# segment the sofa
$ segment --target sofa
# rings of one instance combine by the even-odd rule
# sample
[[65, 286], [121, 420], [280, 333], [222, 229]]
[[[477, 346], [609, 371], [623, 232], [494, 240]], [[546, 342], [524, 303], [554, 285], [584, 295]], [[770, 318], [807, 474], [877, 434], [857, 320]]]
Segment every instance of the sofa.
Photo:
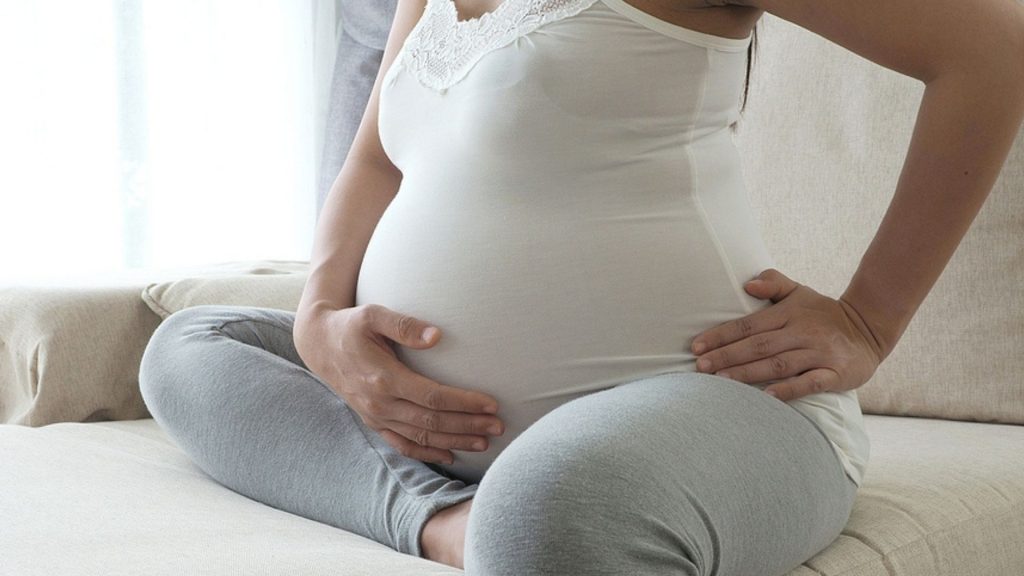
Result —
[[[133, 270], [118, 276], [75, 278], [62, 284], [1, 286], [0, 296], [0, 576], [150, 574], [456, 575], [463, 571], [401, 553], [363, 537], [262, 504], [223, 487], [204, 474], [153, 421], [138, 391], [138, 364], [149, 337], [161, 321], [183, 308], [204, 304], [247, 305], [295, 311], [308, 269], [307, 261], [259, 260], [202, 264], [190, 268]], [[868, 468], [847, 525], [838, 539], [787, 576], [1024, 576], [1024, 134], [1020, 135], [992, 193], [945, 270], [895, 348], [868, 383], [857, 390], [871, 444]], [[761, 20], [747, 108], [734, 136], [744, 156], [744, 178], [777, 269], [822, 293], [837, 297], [850, 279], [893, 194], [924, 85], [872, 63], [768, 13]]]

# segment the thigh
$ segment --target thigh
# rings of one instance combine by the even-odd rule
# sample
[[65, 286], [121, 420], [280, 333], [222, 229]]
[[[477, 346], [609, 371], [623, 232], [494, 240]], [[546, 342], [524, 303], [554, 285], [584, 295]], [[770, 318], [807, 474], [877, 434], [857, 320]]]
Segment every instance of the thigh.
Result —
[[[848, 519], [856, 489], [821, 430], [792, 407], [746, 384], [708, 374], [673, 372], [623, 384], [570, 401], [545, 415], [519, 436], [495, 461], [480, 484], [467, 535], [467, 566], [490, 574], [498, 564], [514, 564], [521, 574], [574, 573], [601, 574], [653, 572], [709, 576], [783, 575], [835, 540]], [[505, 545], [520, 552], [511, 558], [493, 547]]]

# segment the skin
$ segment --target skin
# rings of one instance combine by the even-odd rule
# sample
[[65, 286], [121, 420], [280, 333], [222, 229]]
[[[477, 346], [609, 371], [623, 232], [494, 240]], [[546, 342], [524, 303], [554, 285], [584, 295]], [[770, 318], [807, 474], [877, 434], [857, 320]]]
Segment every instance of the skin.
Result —
[[[1014, 0], [858, 0], [709, 0], [714, 6], [702, 7], [692, 0], [629, 0], [630, 4], [673, 23], [714, 34], [744, 38], [764, 12], [788, 20], [882, 66], [922, 81], [926, 86], [902, 171], [888, 209], [845, 292], [836, 300], [799, 283], [775, 269], [768, 269], [743, 286], [751, 296], [772, 301], [771, 306], [700, 333], [689, 343], [701, 370], [753, 384], [782, 379], [765, 389], [784, 402], [818, 392], [851, 390], [864, 384], [891, 351], [948, 262], [991, 191], [1024, 119], [1024, 7]], [[427, 556], [461, 568], [465, 530], [472, 499], [437, 513], [425, 527], [422, 540]], [[499, 2], [478, 3], [458, 0], [460, 14], [470, 17], [495, 8]]]

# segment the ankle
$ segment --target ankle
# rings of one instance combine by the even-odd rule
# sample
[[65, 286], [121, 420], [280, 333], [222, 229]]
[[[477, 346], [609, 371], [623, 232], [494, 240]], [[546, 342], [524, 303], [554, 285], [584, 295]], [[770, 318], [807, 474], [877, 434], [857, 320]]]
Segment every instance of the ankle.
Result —
[[458, 568], [462, 568], [463, 552], [465, 537], [465, 529], [472, 503], [472, 498], [442, 509], [429, 518], [422, 531], [420, 541], [422, 557], [434, 561], [446, 564]]
[[443, 544], [444, 526], [443, 517], [439, 518], [438, 513], [433, 514], [424, 526], [420, 536], [421, 557], [438, 562], [438, 557], [443, 551]]

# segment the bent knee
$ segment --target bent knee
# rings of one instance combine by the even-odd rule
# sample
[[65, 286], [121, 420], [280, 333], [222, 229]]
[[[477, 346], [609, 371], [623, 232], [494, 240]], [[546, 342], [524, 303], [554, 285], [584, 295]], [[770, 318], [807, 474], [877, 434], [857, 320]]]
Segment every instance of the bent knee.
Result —
[[256, 347], [305, 367], [294, 346], [292, 335], [294, 312], [262, 307], [208, 304], [193, 306], [174, 312], [159, 324], [149, 339], [140, 361], [139, 378], [140, 392], [154, 417], [167, 406], [177, 409], [187, 409], [187, 405], [202, 405], [203, 399], [218, 390], [217, 385], [229, 383], [231, 373], [246, 366], [252, 359], [237, 348], [238, 344]]
[[138, 378], [140, 393], [151, 414], [157, 419], [182, 402], [182, 388], [190, 379], [189, 370], [203, 363], [203, 352], [195, 348], [202, 342], [204, 336], [226, 321], [242, 318], [245, 311], [239, 307], [228, 307], [216, 305], [200, 305], [182, 309], [171, 314], [158, 325], [150, 337], [140, 361]]
[[[663, 485], [656, 473], [646, 469], [610, 437], [575, 437], [569, 434], [540, 443], [540, 436], [519, 444], [521, 437], [500, 454], [481, 481], [475, 497], [466, 534], [465, 562], [467, 574], [501, 575], [666, 573], [701, 574], [704, 561], [698, 548], [711, 546], [711, 539], [691, 503], [677, 491], [678, 487]], [[662, 519], [692, 516], [696, 534], [683, 533]]]

